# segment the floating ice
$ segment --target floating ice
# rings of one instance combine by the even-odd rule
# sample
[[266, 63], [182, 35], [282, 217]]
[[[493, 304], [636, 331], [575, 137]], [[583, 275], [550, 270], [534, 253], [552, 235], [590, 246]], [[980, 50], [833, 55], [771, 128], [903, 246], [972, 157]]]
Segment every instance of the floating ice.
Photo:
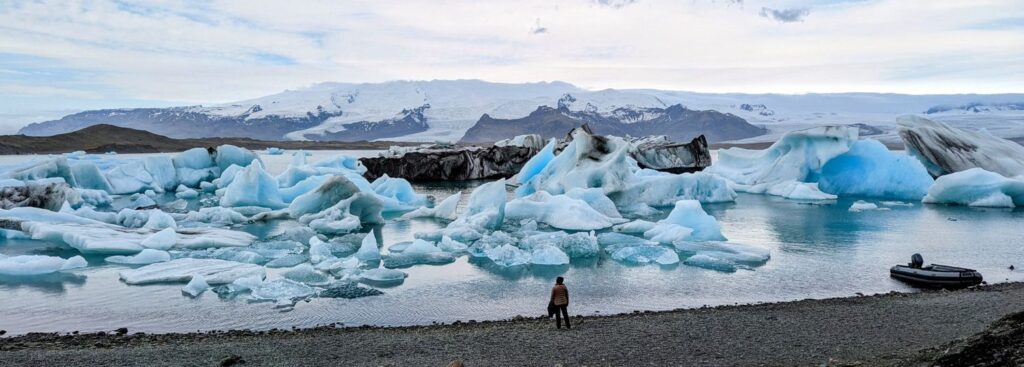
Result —
[[[653, 246], [657, 245], [657, 242], [651, 241], [638, 237], [615, 232], [605, 232], [597, 235], [598, 244], [608, 252], [613, 253], [617, 250], [624, 247], [643, 246]], [[640, 231], [636, 233], [642, 233], [645, 231]]]
[[581, 200], [587, 203], [592, 208], [603, 215], [609, 218], [622, 218], [622, 216], [617, 209], [614, 202], [605, 195], [601, 189], [597, 188], [584, 189], [580, 188], [575, 188], [568, 191], [565, 195], [571, 198]]
[[264, 171], [262, 163], [254, 159], [248, 166], [240, 170], [228, 186], [220, 200], [221, 206], [227, 207], [256, 206], [274, 209], [280, 209], [286, 206], [281, 200], [278, 191], [278, 184], [275, 179]]
[[548, 245], [541, 245], [534, 248], [530, 256], [529, 263], [537, 265], [564, 265], [569, 264], [570, 260], [568, 256], [560, 249], [554, 246]]
[[361, 243], [361, 245], [354, 256], [361, 261], [366, 262], [379, 261], [381, 258], [380, 252], [376, 238], [371, 232], [365, 236]]
[[230, 283], [240, 278], [256, 276], [265, 277], [265, 272], [262, 266], [237, 262], [212, 259], [201, 259], [183, 258], [144, 266], [140, 268], [121, 271], [120, 278], [128, 284], [136, 285], [157, 283], [178, 282], [186, 282], [191, 280], [194, 275], [204, 276], [206, 282], [213, 285]]
[[404, 281], [404, 280], [408, 275], [402, 271], [384, 268], [376, 268], [374, 269], [366, 270], [360, 273], [361, 280], [365, 281], [383, 283], [392, 283]]
[[284, 150], [280, 148], [274, 147], [269, 147], [267, 148], [266, 148], [264, 153], [268, 155], [282, 155], [284, 152]]
[[1009, 207], [1024, 206], [1024, 175], [1013, 178], [1007, 178], [995, 172], [990, 172], [980, 168], [973, 168], [942, 176], [937, 179], [922, 201], [928, 203], [955, 204], [982, 207]]
[[525, 163], [520, 171], [516, 176], [516, 183], [523, 184], [528, 182], [539, 173], [555, 158], [554, 151], [557, 144], [557, 139], [550, 139], [548, 143], [539, 151]]
[[110, 263], [130, 265], [142, 265], [170, 261], [172, 256], [166, 251], [146, 248], [134, 256], [111, 256], [106, 258], [105, 261]]
[[920, 161], [908, 155], [891, 152], [880, 142], [873, 140], [862, 140], [853, 144], [849, 151], [829, 160], [822, 168], [818, 187], [824, 192], [837, 195], [850, 195], [907, 200], [920, 200], [934, 181]]
[[182, 199], [189, 200], [198, 198], [199, 194], [196, 190], [192, 189], [185, 189], [187, 190], [180, 191], [175, 194], [176, 198]]
[[654, 263], [662, 265], [671, 265], [679, 262], [679, 255], [674, 251], [661, 246], [626, 246], [618, 249], [611, 253], [612, 259], [618, 261], [631, 264], [643, 264]]
[[675, 204], [674, 208], [665, 219], [658, 222], [659, 224], [668, 223], [675, 224], [693, 229], [693, 233], [688, 238], [689, 240], [702, 241], [720, 241], [726, 239], [721, 233], [721, 228], [716, 219], [706, 213], [699, 202], [695, 200], [681, 200]]
[[740, 191], [756, 194], [764, 194], [783, 197], [788, 199], [797, 200], [819, 201], [826, 200], [833, 200], [838, 198], [838, 196], [820, 191], [817, 182], [800, 182], [793, 180], [759, 184], [749, 186], [738, 186]]
[[713, 241], [701, 242], [681, 241], [674, 244], [677, 250], [690, 256], [682, 262], [687, 265], [727, 272], [732, 272], [739, 268], [748, 268], [763, 265], [770, 257], [770, 250], [753, 246], [724, 242]]
[[738, 184], [748, 185], [795, 180], [801, 182], [814, 182], [823, 165], [833, 158], [847, 152], [858, 137], [858, 129], [844, 126], [825, 126], [787, 133], [768, 148], [764, 150], [751, 150], [740, 148], [723, 149], [719, 151], [717, 162], [705, 171], [722, 176]]
[[529, 264], [533, 256], [532, 255], [515, 246], [508, 244], [506, 244], [499, 247], [488, 249], [484, 252], [489, 259], [499, 266], [509, 267]]
[[904, 116], [897, 119], [897, 123], [900, 127], [899, 133], [905, 144], [909, 154], [919, 159], [934, 177], [967, 170], [973, 168], [979, 168], [1008, 177], [1024, 175], [1024, 147], [1012, 141], [997, 137], [984, 130], [970, 131], [952, 127], [943, 123], [914, 116]]
[[27, 276], [47, 274], [62, 271], [87, 267], [87, 261], [79, 255], [68, 259], [64, 259], [59, 257], [38, 255], [23, 255], [7, 257], [0, 256], [0, 275], [15, 276]]
[[877, 205], [873, 203], [867, 202], [862, 200], [858, 200], [852, 204], [848, 211], [853, 212], [857, 212], [871, 210], [890, 210], [887, 208], [881, 208]]
[[466, 209], [455, 221], [450, 223], [436, 238], [446, 235], [457, 241], [472, 241], [477, 239], [486, 231], [499, 229], [504, 221], [507, 196], [504, 178], [478, 186], [471, 194]]
[[538, 222], [544, 223], [556, 228], [570, 230], [594, 230], [606, 228], [626, 221], [621, 218], [611, 218], [596, 210], [585, 201], [572, 198], [566, 195], [554, 195], [541, 191], [525, 197], [515, 199], [507, 203], [505, 211], [506, 218], [511, 220], [534, 219]]
[[215, 160], [217, 166], [222, 170], [223, 170], [232, 165], [236, 165], [244, 167], [248, 166], [253, 162], [259, 162], [262, 166], [262, 162], [256, 154], [249, 150], [232, 145], [222, 145], [217, 148]]
[[312, 265], [308, 264], [302, 264], [284, 272], [282, 275], [284, 278], [309, 285], [327, 285], [332, 279], [330, 276], [314, 269]]
[[417, 208], [431, 203], [432, 199], [424, 195], [417, 194], [408, 181], [401, 178], [392, 178], [385, 175], [372, 182], [371, 186], [373, 190], [385, 203], [386, 211], [402, 211]]
[[462, 192], [460, 191], [448, 197], [432, 208], [423, 207], [404, 214], [401, 218], [405, 219], [429, 217], [434, 217], [449, 220], [455, 220], [457, 217], [456, 211], [458, 202], [461, 200]]
[[257, 285], [253, 285], [251, 289], [250, 297], [255, 300], [266, 301], [273, 301], [283, 303], [293, 302], [297, 300], [311, 297], [315, 294], [316, 290], [310, 286], [288, 279], [277, 279], [277, 280], [261, 282]]
[[[141, 247], [146, 249], [167, 250], [173, 247], [178, 242], [178, 235], [173, 228], [165, 228], [147, 237], [140, 242]], [[144, 253], [147, 250], [143, 250]]]
[[145, 157], [143, 163], [145, 170], [149, 173], [153, 180], [151, 185], [156, 189], [163, 191], [170, 190], [179, 184], [173, 160], [170, 156], [164, 155]]
[[246, 216], [230, 208], [218, 207], [206, 207], [201, 208], [197, 211], [192, 211], [187, 213], [183, 220], [187, 222], [202, 223], [223, 226], [229, 226], [235, 224], [245, 223], [247, 220]]
[[448, 236], [443, 236], [442, 240], [438, 243], [438, 247], [443, 251], [455, 254], [464, 252], [468, 251], [468, 246], [465, 244], [454, 240]]
[[210, 286], [202, 275], [196, 275], [192, 276], [191, 280], [182, 288], [182, 292], [187, 295], [194, 298], [198, 296], [210, 288]]
[[585, 232], [569, 233], [559, 231], [557, 232], [543, 232], [527, 235], [520, 242], [521, 247], [528, 250], [543, 246], [549, 245], [559, 248], [572, 258], [592, 257], [599, 255], [600, 249], [596, 236], [592, 233]]

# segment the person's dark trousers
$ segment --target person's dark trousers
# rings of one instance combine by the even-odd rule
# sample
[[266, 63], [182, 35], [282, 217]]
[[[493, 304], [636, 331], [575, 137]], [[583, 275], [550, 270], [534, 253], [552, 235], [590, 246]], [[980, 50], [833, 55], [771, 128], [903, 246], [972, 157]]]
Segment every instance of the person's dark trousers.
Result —
[[567, 310], [567, 305], [559, 305], [554, 307], [558, 308], [555, 311], [556, 322], [557, 328], [561, 328], [562, 318], [565, 317], [565, 322], [566, 328], [571, 328], [569, 317]]

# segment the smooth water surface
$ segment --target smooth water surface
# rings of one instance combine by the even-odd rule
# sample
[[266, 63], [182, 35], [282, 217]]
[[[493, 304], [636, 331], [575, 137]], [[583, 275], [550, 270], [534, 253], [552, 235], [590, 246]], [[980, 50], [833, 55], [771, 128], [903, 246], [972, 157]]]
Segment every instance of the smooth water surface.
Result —
[[[134, 332], [175, 332], [220, 329], [303, 327], [333, 323], [349, 325], [409, 325], [460, 320], [504, 319], [519, 315], [543, 315], [553, 278], [564, 275], [571, 294], [570, 313], [587, 315], [743, 303], [764, 302], [913, 290], [889, 277], [888, 270], [894, 264], [907, 262], [912, 253], [922, 253], [926, 261], [974, 268], [982, 272], [988, 282], [1024, 281], [1024, 271], [1009, 271], [1008, 266], [1024, 267], [1024, 210], [990, 209], [924, 205], [896, 206], [887, 211], [848, 212], [852, 198], [821, 205], [801, 203], [768, 196], [741, 194], [735, 203], [706, 205], [705, 209], [721, 223], [724, 235], [733, 242], [770, 248], [772, 257], [764, 266], [727, 273], [682, 265], [670, 267], [622, 265], [605, 257], [574, 261], [571, 266], [506, 269], [464, 256], [450, 264], [440, 266], [420, 265], [404, 269], [410, 276], [399, 286], [381, 289], [385, 295], [355, 299], [311, 299], [284, 313], [269, 303], [251, 303], [243, 299], [224, 300], [209, 291], [194, 299], [181, 295], [182, 284], [130, 286], [118, 280], [118, 272], [126, 267], [104, 264], [102, 257], [88, 257], [90, 268], [39, 278], [0, 278], [0, 328], [15, 334], [37, 331], [97, 331], [125, 327]], [[382, 228], [384, 247], [412, 239], [414, 233], [442, 227], [446, 224], [429, 218], [406, 221], [391, 221]], [[42, 254], [69, 257], [76, 251], [38, 241], [10, 240], [0, 243], [0, 254]], [[418, 192], [435, 195], [439, 200], [461, 189], [467, 193], [480, 182], [416, 184]], [[242, 228], [263, 236], [295, 223], [277, 222]], [[283, 170], [291, 156], [262, 156], [272, 174]], [[268, 278], [276, 278], [282, 269], [268, 269]]]

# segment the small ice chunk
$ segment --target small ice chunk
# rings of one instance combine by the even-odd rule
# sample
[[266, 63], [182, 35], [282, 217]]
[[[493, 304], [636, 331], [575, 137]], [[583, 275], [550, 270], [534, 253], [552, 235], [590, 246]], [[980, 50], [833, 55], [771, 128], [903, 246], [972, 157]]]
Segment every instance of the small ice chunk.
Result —
[[[507, 203], [505, 211], [506, 217], [511, 220], [534, 219], [539, 222], [545, 223], [555, 228], [570, 230], [596, 230], [610, 227], [626, 221], [620, 217], [616, 218], [609, 217], [596, 210], [584, 200], [572, 198], [566, 195], [552, 195], [543, 191], [539, 191], [528, 196], [516, 199]], [[599, 191], [597, 195], [603, 195]]]
[[310, 285], [325, 285], [329, 283], [332, 278], [328, 275], [314, 269], [312, 265], [308, 264], [302, 264], [286, 271], [282, 275], [283, 277], [294, 281]]
[[499, 247], [489, 249], [485, 251], [486, 256], [492, 260], [496, 265], [507, 267], [523, 265], [528, 264], [531, 260], [532, 257], [530, 253], [524, 251], [515, 246], [508, 244], [506, 244]]
[[178, 235], [173, 228], [166, 228], [146, 238], [140, 243], [142, 247], [149, 249], [162, 250], [167, 250], [173, 247], [176, 243], [178, 239]]
[[887, 208], [881, 208], [875, 204], [867, 202], [862, 200], [857, 200], [859, 201], [854, 202], [848, 210], [851, 212], [858, 212], [868, 210], [890, 210]]
[[356, 252], [355, 257], [364, 262], [379, 261], [381, 257], [376, 238], [371, 232], [365, 236], [358, 251]]
[[110, 263], [132, 265], [142, 265], [170, 261], [172, 256], [166, 251], [146, 248], [134, 256], [124, 256], [120, 255], [107, 257], [105, 261]]
[[680, 261], [677, 253], [674, 251], [661, 246], [630, 246], [619, 248], [611, 254], [612, 259], [621, 262], [633, 264], [641, 264], [656, 263], [662, 265], [670, 265], [678, 263]]
[[384, 283], [391, 283], [404, 281], [404, 280], [408, 275], [402, 271], [384, 268], [376, 268], [361, 272], [360, 275], [361, 280], [366, 281]]
[[121, 271], [120, 278], [128, 284], [134, 285], [169, 282], [185, 282], [191, 280], [194, 275], [202, 275], [209, 284], [225, 284], [230, 283], [239, 278], [255, 276], [265, 277], [265, 272], [262, 266], [237, 262], [213, 259], [202, 259], [182, 258], [164, 262], [147, 265], [140, 268]]
[[191, 297], [197, 297], [208, 289], [210, 288], [210, 286], [202, 275], [196, 275], [192, 276], [191, 280], [182, 288], [182, 292], [187, 295]]
[[564, 265], [569, 264], [570, 258], [562, 250], [554, 246], [548, 245], [542, 245], [534, 248], [531, 254], [530, 263], [537, 265]]
[[271, 281], [266, 281], [254, 286], [251, 290], [250, 296], [255, 300], [280, 302], [283, 303], [289, 303], [297, 300], [311, 297], [315, 294], [316, 290], [310, 286], [288, 279], [278, 279]]
[[443, 236], [441, 241], [438, 243], [438, 247], [442, 250], [446, 252], [453, 253], [460, 253], [465, 252], [469, 249], [467, 245], [458, 241], [453, 240], [450, 236]]
[[26, 276], [47, 274], [65, 270], [69, 270], [87, 267], [87, 262], [81, 256], [77, 256], [67, 259], [53, 256], [35, 255], [18, 255], [20, 256], [0, 257], [0, 275], [17, 276]]

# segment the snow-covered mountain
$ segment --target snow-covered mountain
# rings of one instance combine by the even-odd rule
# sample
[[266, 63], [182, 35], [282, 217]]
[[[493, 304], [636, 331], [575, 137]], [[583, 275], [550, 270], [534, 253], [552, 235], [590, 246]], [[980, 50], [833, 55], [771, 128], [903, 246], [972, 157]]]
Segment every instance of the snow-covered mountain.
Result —
[[347, 83], [324, 83], [254, 99], [217, 105], [162, 108], [96, 110], [69, 115], [61, 119], [30, 124], [19, 132], [28, 135], [52, 135], [103, 123], [145, 130], [177, 138], [223, 136], [279, 140], [364, 140], [457, 141], [485, 115], [493, 119], [520, 119], [528, 116], [541, 106], [612, 117], [623, 123], [637, 123], [658, 120], [665, 109], [678, 104], [690, 110], [712, 110], [738, 116], [755, 126], [767, 128], [768, 134], [746, 138], [744, 142], [773, 140], [785, 132], [810, 126], [837, 124], [860, 124], [864, 128], [880, 130], [879, 136], [895, 138], [895, 116], [935, 111], [928, 117], [957, 126], [982, 127], [1001, 137], [1024, 137], [1024, 110], [1009, 108], [979, 108], [969, 113], [960, 108], [934, 109], [943, 106], [1018, 106], [1024, 102], [1024, 94], [984, 95], [909, 95], [860, 93], [785, 95], [771, 94], [717, 94], [656, 90], [588, 90], [563, 82], [509, 84], [470, 80], [434, 80], [355, 84]]

